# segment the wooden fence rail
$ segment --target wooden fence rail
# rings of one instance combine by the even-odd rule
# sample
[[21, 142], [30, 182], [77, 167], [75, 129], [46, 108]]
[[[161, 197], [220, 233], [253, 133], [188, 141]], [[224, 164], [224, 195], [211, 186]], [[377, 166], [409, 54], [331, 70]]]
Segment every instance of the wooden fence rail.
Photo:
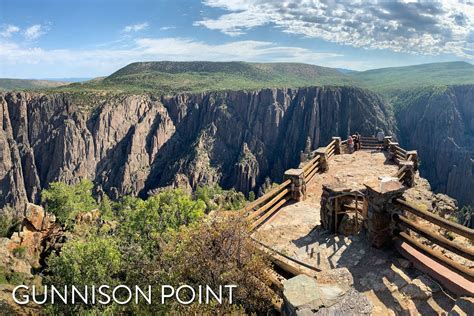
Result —
[[[262, 224], [281, 208], [284, 204], [290, 200], [290, 190], [291, 180], [288, 179], [270, 191], [249, 204], [240, 211], [243, 216], [249, 221], [249, 229], [252, 231]], [[302, 167], [305, 183], [307, 183], [320, 171], [321, 155], [317, 154]], [[332, 140], [325, 148], [326, 159], [328, 159], [334, 155], [336, 151], [336, 140]]]
[[[453, 242], [432, 230], [425, 228], [404, 216], [399, 214], [395, 214], [394, 219], [400, 227], [411, 230], [415, 232], [437, 245], [470, 260], [474, 260], [474, 253], [473, 249], [465, 247], [457, 243]], [[458, 234], [471, 240], [474, 240], [474, 230], [458, 224], [419, 208], [412, 203], [401, 199], [396, 199], [393, 204], [401, 209], [428, 221], [451, 232]], [[447, 257], [440, 251], [423, 244], [402, 230], [398, 235], [400, 239], [417, 249], [440, 264], [455, 271], [470, 281], [474, 281], [474, 271], [455, 261]]]
[[394, 202], [395, 205], [400, 208], [411, 213], [428, 221], [452, 232], [472, 240], [470, 241], [474, 240], [474, 230], [467, 227], [454, 222], [450, 221], [446, 219], [419, 208], [412, 203], [401, 199], [396, 199]]

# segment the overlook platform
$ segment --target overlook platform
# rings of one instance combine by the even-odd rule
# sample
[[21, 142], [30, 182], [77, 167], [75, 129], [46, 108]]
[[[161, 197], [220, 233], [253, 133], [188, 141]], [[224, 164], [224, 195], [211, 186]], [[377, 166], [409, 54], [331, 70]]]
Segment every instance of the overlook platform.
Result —
[[389, 177], [398, 173], [400, 166], [390, 158], [388, 151], [374, 150], [360, 150], [350, 154], [338, 154], [328, 160], [328, 170], [316, 174], [306, 184], [306, 197], [300, 201], [289, 200], [253, 232], [252, 237], [259, 242], [285, 256], [292, 258], [315, 268], [311, 273], [317, 276], [317, 270], [325, 270], [344, 267], [349, 269], [354, 279], [354, 285], [357, 290], [365, 294], [374, 306], [373, 315], [403, 315], [438, 314], [450, 311], [453, 305], [453, 301], [438, 284], [417, 270], [392, 247], [379, 249], [372, 246], [365, 233], [359, 233], [346, 236], [329, 231], [323, 227], [321, 220], [321, 200], [325, 186], [347, 188], [353, 191], [361, 191], [367, 189], [364, 184], [379, 181], [383, 177]]
[[[350, 154], [337, 155], [329, 161], [329, 168], [326, 173], [317, 174], [307, 186], [307, 197], [304, 201], [288, 203], [258, 229], [254, 235], [258, 240], [275, 249], [293, 255], [298, 259], [323, 269], [334, 268], [335, 262], [328, 261], [327, 256], [319, 252], [313, 252], [319, 250], [318, 245], [322, 244], [321, 235], [324, 235], [324, 230], [320, 226], [321, 222], [320, 213], [323, 185], [328, 185], [348, 187], [354, 190], [365, 190], [364, 184], [378, 179], [382, 176], [390, 176], [397, 172], [398, 167], [395, 163], [388, 161], [386, 152], [361, 150]], [[305, 247], [302, 251], [301, 244]]]

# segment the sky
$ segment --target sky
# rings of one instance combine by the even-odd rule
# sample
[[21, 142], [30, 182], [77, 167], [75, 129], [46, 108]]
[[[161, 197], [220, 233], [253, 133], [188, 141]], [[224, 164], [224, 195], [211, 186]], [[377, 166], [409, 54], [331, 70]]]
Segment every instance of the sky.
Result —
[[81, 0], [0, 0], [0, 78], [69, 78], [106, 76], [132, 62], [165, 60], [180, 61], [200, 60], [219, 61], [279, 62], [300, 62], [330, 67], [360, 70], [435, 62], [454, 61], [474, 62], [474, 0], [437, 2], [395, 1], [285, 0], [206, 0], [202, 1], [182, 0]]

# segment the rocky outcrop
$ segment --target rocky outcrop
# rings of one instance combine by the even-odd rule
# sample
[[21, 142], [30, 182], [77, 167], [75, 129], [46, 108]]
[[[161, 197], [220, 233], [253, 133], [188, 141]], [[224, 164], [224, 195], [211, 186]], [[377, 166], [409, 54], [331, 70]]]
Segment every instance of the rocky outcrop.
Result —
[[457, 199], [460, 205], [474, 204], [474, 195], [472, 191], [474, 184], [474, 86], [470, 85], [441, 88], [423, 88], [402, 96], [399, 102], [402, 107], [397, 116], [398, 125], [400, 132], [400, 141], [403, 147], [410, 149], [417, 149], [421, 162], [420, 170], [422, 176], [429, 181], [434, 191], [444, 193]]
[[383, 127], [387, 133], [393, 132], [394, 126], [383, 102], [374, 94], [362, 89], [345, 87], [314, 87], [297, 89], [267, 89], [255, 91], [220, 92], [156, 97], [151, 95], [85, 95], [18, 93], [0, 94], [0, 191], [0, 206], [12, 204], [20, 207], [27, 202], [38, 202], [40, 190], [53, 181], [75, 182], [82, 178], [92, 178], [99, 192], [104, 191], [114, 198], [124, 194], [145, 195], [161, 187], [182, 185], [191, 189], [199, 185], [217, 183], [226, 188], [234, 187], [242, 192], [257, 191], [267, 176], [280, 182], [284, 170], [299, 164], [299, 156], [309, 138], [312, 149], [328, 143], [333, 135], [345, 136], [350, 132], [358, 131], [362, 134], [372, 134], [376, 127]]
[[[0, 265], [6, 268], [13, 267], [12, 272], [19, 272], [29, 276], [31, 268], [40, 268], [44, 259], [45, 254], [51, 252], [60, 242], [65, 240], [65, 233], [61, 226], [56, 223], [56, 219], [54, 215], [46, 213], [42, 207], [27, 202], [19, 231], [13, 233], [10, 238], [0, 238], [1, 250], [4, 254]], [[19, 270], [15, 266], [25, 267]]]
[[[364, 294], [360, 293], [352, 287], [352, 284], [342, 284], [339, 281], [329, 282], [330, 278], [321, 283], [317, 280], [306, 275], [301, 274], [287, 280], [283, 281], [283, 294], [284, 298], [283, 311], [283, 315], [333, 315], [337, 314], [346, 315], [370, 315], [373, 309], [373, 305]], [[344, 275], [349, 274], [351, 280], [353, 279], [347, 271], [343, 271]]]

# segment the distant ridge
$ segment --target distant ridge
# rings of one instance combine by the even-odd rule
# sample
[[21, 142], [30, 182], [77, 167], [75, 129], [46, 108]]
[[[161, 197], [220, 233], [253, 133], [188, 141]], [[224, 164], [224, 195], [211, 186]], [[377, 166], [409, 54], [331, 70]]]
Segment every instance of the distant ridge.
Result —
[[351, 77], [361, 86], [389, 96], [405, 90], [410, 90], [416, 88], [430, 86], [460, 85], [467, 84], [474, 84], [474, 65], [467, 62], [458, 62], [430, 63], [410, 66], [383, 68], [347, 74]]
[[124, 93], [151, 93], [160, 94], [193, 93], [229, 90], [255, 90], [265, 88], [291, 88], [328, 85], [337, 86], [355, 86], [372, 90], [390, 98], [402, 92], [422, 87], [474, 84], [474, 65], [466, 62], [454, 62], [434, 63], [409, 66], [384, 68], [365, 71], [352, 71], [348, 69], [337, 69], [301, 63], [255, 63], [235, 61], [227, 62], [194, 61], [186, 62], [158, 61], [132, 63], [118, 70], [106, 78], [95, 78], [87, 81], [71, 83], [39, 80], [0, 79], [0, 89], [6, 90], [17, 89], [43, 89], [75, 92], [100, 91]]
[[307, 64], [299, 63], [259, 63], [237, 62], [211, 62], [207, 61], [187, 62], [180, 62], [160, 61], [158, 62], [139, 62], [130, 64], [108, 76], [102, 81], [95, 84], [95, 88], [104, 87], [114, 87], [120, 90], [142, 90], [166, 93], [187, 92], [199, 92], [217, 90], [243, 90], [267, 88], [284, 88], [329, 85], [352, 85], [352, 79], [346, 76], [335, 69]]
[[6, 91], [11, 90], [33, 89], [50, 88], [57, 87], [69, 84], [69, 82], [56, 81], [50, 80], [23, 79], [18, 79], [0, 78], [0, 90]]

